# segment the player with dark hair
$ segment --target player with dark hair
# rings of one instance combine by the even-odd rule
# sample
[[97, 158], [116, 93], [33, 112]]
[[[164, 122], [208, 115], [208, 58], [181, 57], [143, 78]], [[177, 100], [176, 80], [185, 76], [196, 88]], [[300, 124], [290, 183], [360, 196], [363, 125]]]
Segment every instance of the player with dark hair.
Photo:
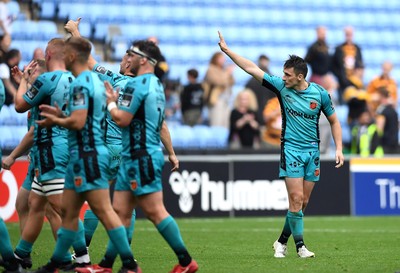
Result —
[[36, 273], [56, 272], [61, 265], [63, 257], [77, 236], [79, 213], [83, 203], [87, 201], [106, 229], [109, 236], [121, 258], [123, 266], [119, 272], [141, 272], [132, 254], [125, 229], [122, 225], [121, 221], [111, 206], [108, 181], [106, 171], [109, 165], [109, 153], [104, 144], [104, 131], [106, 108], [106, 101], [104, 84], [95, 73], [90, 71], [88, 67], [88, 60], [91, 50], [91, 42], [79, 37], [71, 37], [66, 42], [64, 61], [66, 66], [76, 77], [70, 88], [69, 116], [63, 116], [59, 108], [44, 106], [40, 108], [45, 119], [38, 122], [41, 127], [60, 126], [69, 130], [68, 137], [70, 159], [67, 169], [62, 206], [63, 211], [62, 220], [62, 226], [58, 233], [58, 238], [54, 252], [49, 263], [37, 270]]
[[303, 212], [307, 205], [312, 191], [320, 176], [320, 161], [318, 125], [320, 114], [323, 113], [329, 121], [336, 148], [336, 168], [343, 166], [344, 160], [342, 149], [342, 140], [341, 127], [337, 117], [328, 92], [320, 86], [314, 83], [310, 83], [305, 80], [307, 73], [307, 65], [303, 59], [294, 55], [290, 55], [283, 68], [283, 78], [268, 75], [254, 63], [229, 49], [221, 33], [219, 33], [219, 45], [222, 51], [228, 56], [241, 68], [256, 79], [263, 85], [275, 93], [279, 100], [282, 112], [281, 158], [280, 163], [279, 176], [285, 179], [289, 200], [289, 206], [284, 227], [281, 236], [273, 245], [275, 252], [274, 257], [283, 258], [287, 253], [287, 242], [292, 233], [295, 241], [298, 256], [302, 258], [314, 257], [316, 255], [305, 247], [303, 236]]
[[[133, 42], [132, 47], [128, 50], [128, 54], [132, 55], [132, 71], [136, 76], [126, 85], [123, 97], [117, 104], [118, 93], [114, 92], [110, 84], [106, 83], [108, 108], [114, 121], [122, 128], [122, 141], [123, 145], [122, 156], [122, 163], [118, 175], [115, 189], [113, 205], [125, 226], [129, 225], [132, 210], [138, 205], [142, 209], [146, 216], [156, 227], [160, 233], [177, 255], [179, 262], [171, 272], [176, 273], [184, 272], [189, 273], [196, 272], [198, 268], [196, 261], [192, 259], [187, 250], [176, 222], [172, 216], [166, 211], [163, 200], [162, 184], [161, 180], [164, 163], [163, 155], [159, 145], [160, 139], [160, 132], [164, 119], [165, 97], [162, 83], [154, 74], [154, 70], [160, 51], [154, 43], [143, 40]], [[100, 264], [103, 268], [108, 257], [105, 257]], [[78, 272], [91, 272], [79, 270]]]

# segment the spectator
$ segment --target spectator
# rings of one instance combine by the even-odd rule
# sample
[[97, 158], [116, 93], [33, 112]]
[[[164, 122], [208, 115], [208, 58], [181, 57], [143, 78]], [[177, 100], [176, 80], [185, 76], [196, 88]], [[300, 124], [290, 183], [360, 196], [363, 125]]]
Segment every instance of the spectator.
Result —
[[276, 151], [280, 151], [281, 140], [282, 120], [281, 110], [278, 98], [276, 96], [270, 99], [265, 106], [263, 111], [263, 115], [265, 123], [265, 129], [262, 135], [262, 146], [270, 150]]
[[18, 66], [21, 59], [21, 54], [19, 50], [15, 49], [11, 49], [7, 54], [4, 62], [0, 64], [0, 79], [2, 80], [6, 90], [6, 98], [5, 105], [9, 105], [13, 103], [14, 101], [14, 95], [15, 95], [17, 91], [18, 85], [15, 81], [11, 75], [11, 68], [15, 66]]
[[398, 101], [397, 100], [397, 84], [394, 78], [392, 78], [390, 74], [393, 68], [393, 64], [389, 61], [385, 61], [382, 65], [382, 74], [371, 81], [368, 86], [367, 89], [368, 94], [372, 95], [373, 93], [377, 93], [379, 89], [384, 88], [389, 92], [389, 98], [394, 107], [397, 108]]
[[[261, 85], [255, 78], [251, 77], [251, 79], [247, 82], [245, 87], [252, 90], [255, 94], [259, 105], [262, 106], [266, 105], [269, 99], [276, 97], [276, 94], [271, 91], [266, 90], [266, 88]], [[265, 72], [269, 74], [271, 74], [269, 69], [269, 65], [270, 59], [265, 55], [260, 55], [258, 59], [258, 66]], [[263, 108], [259, 106], [257, 113], [257, 117], [260, 124], [263, 120]]]
[[0, 20], [0, 28], [3, 32], [2, 31], [2, 35], [0, 35], [0, 63], [4, 62], [6, 57], [6, 55], [9, 50], [9, 48], [11, 44], [11, 36], [4, 27], [3, 23], [4, 22]]
[[399, 127], [398, 120], [398, 114], [396, 110], [393, 106], [391, 98], [388, 90], [383, 87], [377, 90], [379, 97], [380, 105], [377, 110], [376, 123], [378, 130], [382, 133], [381, 144], [383, 148], [385, 154], [394, 154], [398, 153], [399, 149], [398, 138]]
[[34, 50], [32, 59], [35, 60], [45, 59], [45, 54], [42, 48], [39, 47]]
[[349, 76], [348, 81], [349, 86], [344, 90], [343, 97], [343, 101], [346, 102], [349, 108], [348, 119], [348, 123], [351, 128], [356, 124], [359, 116], [367, 109], [368, 95], [365, 89], [363, 82], [364, 67], [362, 63], [357, 63], [354, 70], [353, 69], [352, 75]]
[[[169, 67], [165, 57], [164, 57], [161, 53], [159, 61], [158, 59], [155, 68], [155, 74], [162, 82], [166, 80], [168, 75], [169, 69]], [[152, 42], [158, 46], [159, 44], [158, 38], [156, 36], [152, 36], [148, 38], [149, 39], [147, 40]]]
[[318, 84], [326, 88], [324, 85], [324, 77], [326, 77], [330, 70], [331, 57], [329, 53], [329, 49], [326, 40], [326, 27], [320, 26], [316, 28], [317, 40], [308, 48], [305, 60], [310, 66], [312, 71], [312, 74], [309, 80]]
[[231, 89], [234, 83], [233, 73], [234, 65], [231, 65], [227, 67], [225, 65], [226, 60], [224, 54], [217, 52], [212, 55], [204, 80], [204, 90], [205, 102], [207, 103], [209, 111], [209, 121], [211, 126], [220, 126], [229, 128], [229, 112], [230, 114], [229, 102], [232, 90]]
[[164, 84], [165, 100], [165, 117], [166, 121], [176, 121], [180, 120], [179, 114], [180, 104], [179, 97], [177, 93], [177, 83], [172, 81], [168, 81]]
[[0, 0], [0, 15], [1, 27], [0, 36], [3, 36], [7, 34], [11, 34], [11, 25], [13, 20], [12, 16], [9, 12], [8, 6], [7, 3], [11, 1], [9, 0]]
[[181, 101], [181, 108], [183, 119], [183, 123], [192, 126], [198, 124], [202, 122], [201, 118], [202, 114], [203, 102], [203, 95], [204, 91], [202, 85], [198, 81], [198, 71], [195, 69], [190, 69], [187, 73], [188, 81], [188, 85], [184, 86], [180, 99]]
[[[332, 145], [332, 140], [331, 133], [330, 124], [328, 120], [325, 115], [320, 115], [319, 128], [320, 150], [321, 155], [322, 154], [328, 154]], [[338, 85], [332, 74], [327, 74], [323, 79], [323, 85], [325, 88], [329, 93], [332, 99], [332, 103], [335, 104], [335, 101], [332, 97], [336, 94]]]
[[351, 153], [359, 155], [362, 157], [367, 157], [371, 155], [375, 157], [383, 157], [383, 150], [380, 144], [380, 140], [381, 134], [379, 131], [377, 126], [371, 116], [371, 114], [366, 108], [359, 116], [356, 125], [352, 128], [352, 132]]
[[248, 89], [246, 89], [240, 92], [239, 92], [235, 99], [234, 108], [231, 112], [230, 119], [230, 129], [229, 140], [231, 147], [239, 140], [240, 147], [245, 148], [251, 148], [255, 147], [255, 144], [258, 144], [259, 136], [259, 124], [256, 118], [256, 112], [258, 107], [256, 98], [253, 92]]
[[349, 77], [353, 75], [357, 63], [363, 63], [362, 57], [361, 50], [359, 46], [353, 42], [353, 37], [354, 35], [352, 27], [349, 26], [344, 29], [345, 35], [345, 42], [342, 44], [336, 47], [333, 58], [332, 63], [332, 70], [334, 74], [337, 78], [339, 83], [339, 94], [338, 99], [340, 104], [343, 104], [343, 93], [346, 87], [350, 86], [351, 82], [349, 81]]

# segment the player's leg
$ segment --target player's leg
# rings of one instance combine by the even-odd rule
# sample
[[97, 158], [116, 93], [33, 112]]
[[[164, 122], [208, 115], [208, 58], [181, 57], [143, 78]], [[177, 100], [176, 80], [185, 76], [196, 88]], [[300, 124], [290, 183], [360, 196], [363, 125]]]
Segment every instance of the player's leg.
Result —
[[18, 192], [16, 200], [16, 205], [15, 203], [17, 213], [19, 218], [20, 232], [22, 234], [25, 225], [28, 217], [29, 211], [29, 206], [28, 201], [30, 190], [28, 190], [22, 186]]
[[3, 260], [3, 265], [5, 269], [4, 273], [5, 272], [22, 272], [20, 268], [19, 262], [17, 260], [14, 256], [14, 254], [9, 235], [5, 224], [2, 218], [0, 218], [0, 254]]
[[138, 270], [138, 266], [135, 260], [134, 260], [132, 252], [129, 245], [125, 227], [123, 226], [121, 221], [111, 205], [111, 201], [109, 197], [109, 189], [100, 189], [96, 190], [85, 192], [85, 197], [92, 209], [98, 217], [106, 229], [110, 239], [116, 248], [121, 258], [124, 268], [129, 269], [136, 271]]
[[32, 261], [30, 256], [32, 249], [34, 243], [38, 237], [42, 228], [45, 212], [45, 207], [47, 203], [46, 197], [44, 195], [41, 190], [41, 184], [35, 184], [32, 190], [29, 195], [29, 208], [30, 206], [28, 217], [23, 231], [20, 239], [15, 249], [15, 255], [23, 268], [32, 268]]
[[55, 241], [57, 238], [57, 232], [60, 226], [60, 216], [47, 202], [45, 209], [45, 215], [47, 219], [49, 222]]
[[57, 239], [55, 249], [49, 263], [35, 271], [36, 273], [40, 273], [57, 272], [57, 269], [61, 267], [65, 262], [65, 258], [67, 255], [70, 247], [71, 247], [77, 236], [78, 230], [78, 225], [80, 209], [82, 206], [85, 200], [83, 196], [70, 189], [65, 189], [63, 193], [62, 204], [61, 208], [62, 210], [62, 225], [57, 233]]
[[175, 220], [167, 211], [163, 202], [163, 195], [162, 191], [152, 193], [138, 196], [138, 206], [142, 209], [146, 216], [156, 227], [159, 232], [176, 254], [179, 264], [177, 264], [171, 272], [175, 273], [176, 272], [196, 272], [198, 268], [196, 261], [192, 259], [184, 243], [178, 226]]

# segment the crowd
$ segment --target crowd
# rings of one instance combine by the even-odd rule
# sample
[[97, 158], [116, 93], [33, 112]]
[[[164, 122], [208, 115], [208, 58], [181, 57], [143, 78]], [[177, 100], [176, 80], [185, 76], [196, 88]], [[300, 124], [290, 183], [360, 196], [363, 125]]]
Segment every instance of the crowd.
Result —
[[[354, 30], [350, 26], [344, 28], [345, 41], [331, 50], [326, 40], [328, 34], [325, 27], [321, 26], [316, 29], [316, 41], [309, 46], [304, 58], [311, 70], [311, 74], [308, 80], [319, 84], [329, 92], [335, 106], [347, 108], [348, 115], [345, 124], [349, 129], [351, 136], [351, 140], [345, 144], [345, 152], [365, 156], [374, 155], [393, 154], [398, 152], [398, 139], [396, 138], [398, 130], [397, 107], [397, 84], [391, 75], [393, 64], [389, 61], [385, 61], [382, 65], [382, 73], [368, 82], [363, 76], [365, 67], [362, 56], [362, 48], [353, 42]], [[188, 70], [188, 86], [175, 85], [175, 89], [168, 91], [167, 110], [171, 114], [167, 116], [167, 121], [176, 121], [191, 126], [198, 124], [206, 124], [212, 126], [221, 126], [229, 129], [229, 147], [233, 149], [243, 148], [264, 149], [272, 153], [279, 151], [281, 134], [281, 123], [282, 119], [279, 102], [276, 98], [275, 94], [252, 78], [244, 85], [242, 91], [235, 93], [231, 92], [235, 83], [232, 65], [226, 63], [224, 56], [217, 52], [211, 56], [208, 68], [203, 79], [198, 79], [199, 72], [194, 68]], [[320, 144], [322, 153], [328, 153], [332, 151], [332, 141], [326, 119], [321, 114], [320, 131]], [[258, 66], [267, 73], [271, 74], [269, 67], [270, 58], [265, 55], [259, 55]], [[370, 114], [369, 124], [360, 125], [359, 118], [367, 110]], [[375, 133], [367, 138], [362, 126], [376, 126]], [[360, 153], [360, 146], [366, 141], [371, 148], [367, 153]], [[378, 147], [382, 147], [382, 153], [375, 153], [371, 142], [377, 142]], [[383, 100], [383, 93], [388, 93], [388, 97]], [[256, 104], [249, 102], [254, 99]]]

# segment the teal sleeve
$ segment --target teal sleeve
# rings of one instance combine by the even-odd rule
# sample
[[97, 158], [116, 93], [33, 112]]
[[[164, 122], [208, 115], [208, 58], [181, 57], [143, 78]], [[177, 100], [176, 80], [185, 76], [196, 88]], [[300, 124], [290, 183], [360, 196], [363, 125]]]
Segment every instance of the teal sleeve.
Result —
[[32, 87], [28, 90], [26, 92], [23, 96], [24, 99], [29, 105], [34, 106], [41, 104], [43, 99], [48, 96], [51, 89], [47, 88], [52, 85], [51, 84], [48, 75], [44, 74], [41, 74], [35, 81], [32, 85]]
[[262, 85], [273, 91], [278, 92], [284, 88], [285, 86], [285, 84], [282, 78], [276, 76], [272, 76], [266, 73], [265, 73], [263, 78], [263, 82]]
[[86, 87], [78, 85], [74, 85], [72, 88], [72, 92], [70, 98], [70, 110], [71, 114], [74, 111], [82, 109], [88, 109], [89, 101], [89, 91]]
[[331, 116], [335, 111], [330, 95], [328, 92], [328, 91], [325, 90], [321, 92], [322, 108], [322, 110], [327, 117]]

